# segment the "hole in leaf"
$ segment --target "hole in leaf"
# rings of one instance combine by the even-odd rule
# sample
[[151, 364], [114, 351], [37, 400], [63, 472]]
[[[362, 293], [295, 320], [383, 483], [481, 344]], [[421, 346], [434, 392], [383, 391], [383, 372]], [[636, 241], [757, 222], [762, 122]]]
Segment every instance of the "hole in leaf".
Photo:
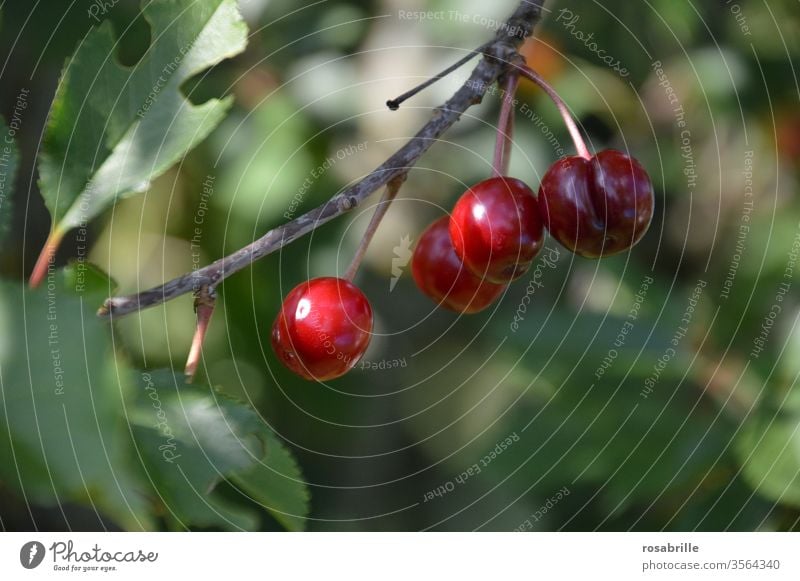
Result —
[[116, 53], [115, 57], [119, 63], [127, 67], [131, 67], [137, 64], [142, 58], [151, 44], [151, 33], [149, 25], [136, 8], [136, 3], [129, 4], [119, 4], [112, 10], [108, 12], [107, 17], [113, 24], [116, 41]]

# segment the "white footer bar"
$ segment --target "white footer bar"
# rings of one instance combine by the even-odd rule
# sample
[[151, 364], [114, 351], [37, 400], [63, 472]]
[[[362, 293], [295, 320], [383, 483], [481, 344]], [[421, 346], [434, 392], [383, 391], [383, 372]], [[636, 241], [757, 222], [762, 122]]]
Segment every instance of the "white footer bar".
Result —
[[318, 577], [327, 581], [455, 579], [459, 581], [475, 579], [572, 579], [581, 574], [593, 579], [770, 579], [800, 579], [800, 535], [784, 533], [345, 533], [3, 533], [0, 537], [0, 579], [79, 578], [126, 580], [169, 579], [169, 575], [203, 574], [203, 578], [240, 579], [309, 579]]

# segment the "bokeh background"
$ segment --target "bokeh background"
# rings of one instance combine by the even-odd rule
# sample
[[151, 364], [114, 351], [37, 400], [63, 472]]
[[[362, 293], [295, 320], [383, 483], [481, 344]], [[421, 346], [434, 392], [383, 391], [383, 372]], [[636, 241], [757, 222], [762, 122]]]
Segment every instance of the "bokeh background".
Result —
[[[422, 297], [410, 276], [409, 251], [426, 225], [449, 210], [466, 187], [489, 176], [499, 98], [489, 93], [414, 168], [371, 245], [358, 279], [376, 311], [375, 335], [363, 363], [345, 377], [325, 385], [304, 382], [282, 368], [269, 347], [269, 331], [283, 295], [306, 278], [343, 273], [379, 197], [225, 281], [205, 349], [199, 382], [253, 406], [295, 457], [310, 496], [310, 511], [297, 517], [295, 527], [316, 530], [793, 530], [800, 524], [800, 331], [798, 327], [800, 204], [798, 199], [800, 10], [796, 0], [601, 0], [576, 3], [551, 0], [523, 56], [564, 96], [594, 150], [611, 147], [629, 151], [648, 169], [656, 189], [656, 213], [646, 238], [628, 253], [595, 262], [575, 257], [551, 239], [529, 274], [510, 286], [497, 306], [475, 316], [455, 316]], [[194, 103], [225, 94], [236, 98], [229, 115], [204, 142], [137, 196], [126, 198], [89, 225], [84, 239], [71, 232], [56, 257], [59, 267], [87, 247], [89, 260], [111, 275], [122, 293], [145, 289], [224, 255], [320, 203], [373, 169], [412, 135], [467, 76], [471, 63], [390, 113], [383, 104], [489, 39], [517, 4], [514, 0], [402, 0], [295, 2], [287, 0], [242, 0], [239, 5], [251, 31], [246, 51], [183, 86]], [[139, 472], [142, 457], [76, 453], [73, 464], [84, 470], [74, 487], [58, 482], [60, 471], [26, 470], [23, 443], [50, 429], [49, 415], [20, 426], [9, 419], [9, 393], [45, 382], [36, 375], [49, 364], [45, 338], [21, 315], [46, 305], [29, 298], [20, 309], [6, 301], [2, 310], [2, 381], [0, 523], [3, 529], [281, 528], [281, 521], [265, 511], [238, 527], [188, 519], [171, 522], [169, 498], [146, 494], [147, 522], [120, 518], [92, 500], [97, 491], [86, 480], [99, 462], [105, 471], [126, 463]], [[10, 120], [22, 89], [30, 90], [17, 139], [20, 157], [10, 235], [0, 250], [4, 285], [27, 277], [51, 224], [37, 187], [36, 153], [64, 61], [95, 22], [90, 1], [3, 2], [2, 6], [0, 112]], [[116, 413], [140, 388], [119, 369], [182, 370], [195, 324], [189, 296], [97, 330], [104, 337], [103, 371], [66, 376], [71, 393], [92, 393], [70, 434], [77, 440], [110, 418], [121, 442], [131, 435]], [[511, 174], [535, 188], [550, 163], [575, 151], [553, 105], [540, 90], [521, 82]], [[110, 20], [119, 36], [119, 61], [133, 66], [151, 41], [135, 1], [106, 2], [99, 19]], [[62, 325], [61, 335], [92, 352], [81, 318]], [[216, 491], [244, 511], [258, 508], [223, 480]], [[87, 319], [100, 302], [79, 302]], [[90, 406], [106, 391], [114, 395], [104, 406]], [[136, 476], [129, 497], [142, 498]]]

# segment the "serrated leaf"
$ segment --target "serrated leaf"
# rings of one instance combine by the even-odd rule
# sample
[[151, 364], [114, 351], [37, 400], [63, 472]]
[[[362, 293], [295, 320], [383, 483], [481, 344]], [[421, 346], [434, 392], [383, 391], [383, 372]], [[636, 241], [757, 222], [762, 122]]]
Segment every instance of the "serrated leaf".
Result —
[[16, 144], [3, 118], [0, 115], [0, 244], [4, 241], [10, 229], [13, 209], [13, 194], [18, 162], [18, 152]]
[[99, 273], [86, 274], [85, 290], [75, 293], [75, 276], [50, 270], [45, 289], [29, 290], [18, 284], [0, 282], [0, 481], [17, 491], [29, 503], [54, 506], [67, 502], [79, 503], [110, 518], [127, 530], [153, 529], [156, 514], [163, 514], [175, 528], [198, 527], [253, 529], [259, 524], [257, 511], [250, 499], [221, 494], [218, 485], [232, 478], [288, 528], [297, 529], [307, 512], [307, 493], [297, 466], [252, 408], [208, 389], [188, 386], [171, 373], [141, 372], [135, 393], [125, 361], [116, 358], [108, 328], [93, 314], [97, 299], [112, 284]]
[[41, 191], [54, 223], [52, 240], [57, 244], [63, 233], [92, 219], [121, 196], [145, 190], [152, 179], [161, 174], [204, 138], [221, 121], [231, 103], [230, 99], [212, 99], [200, 105], [190, 104], [179, 88], [187, 80], [208, 68], [242, 51], [246, 43], [247, 29], [237, 10], [235, 0], [155, 0], [144, 4], [142, 12], [151, 27], [152, 44], [139, 62], [131, 68], [124, 67], [115, 60], [115, 43], [110, 24], [106, 22], [90, 31], [66, 66], [51, 110], [39, 163]]
[[230, 480], [255, 500], [288, 530], [295, 531], [305, 530], [305, 519], [309, 511], [309, 495], [299, 468], [292, 455], [270, 431], [264, 430], [262, 434], [264, 439], [265, 454], [257, 463], [247, 470], [236, 472]]
[[149, 475], [156, 487], [165, 511], [178, 526], [222, 527], [228, 529], [252, 529], [256, 524], [255, 513], [225, 499], [218, 494], [216, 488], [224, 479], [229, 479], [256, 499], [286, 527], [293, 530], [302, 528], [302, 519], [307, 513], [307, 492], [298, 468], [288, 451], [281, 446], [254, 410], [221, 394], [186, 384], [170, 372], [146, 374], [140, 387], [141, 399], [131, 417], [135, 439]]
[[189, 439], [174, 439], [178, 451], [167, 456], [163, 455], [170, 445], [162, 432], [149, 426], [136, 425], [133, 432], [146, 471], [157, 491], [157, 499], [162, 505], [162, 512], [168, 516], [173, 528], [184, 529], [192, 526], [205, 528], [216, 527], [231, 530], [251, 530], [256, 526], [257, 520], [252, 510], [246, 510], [222, 498], [213, 490], [220, 478], [213, 463], [219, 459], [216, 455], [206, 456], [200, 444]]

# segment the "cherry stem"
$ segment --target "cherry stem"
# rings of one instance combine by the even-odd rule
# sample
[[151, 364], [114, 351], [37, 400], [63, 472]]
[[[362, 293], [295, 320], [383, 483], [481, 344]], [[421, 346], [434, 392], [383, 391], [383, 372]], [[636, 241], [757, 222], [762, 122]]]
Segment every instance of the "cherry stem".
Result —
[[466, 63], [478, 54], [482, 54], [492, 43], [486, 43], [472, 50], [465, 56], [436, 75], [396, 98], [387, 101], [386, 104], [390, 110], [395, 111], [399, 109], [400, 104], [451, 73]]
[[495, 177], [507, 175], [509, 167], [514, 125], [513, 104], [519, 80], [518, 74], [512, 73], [507, 77], [502, 97], [503, 99], [498, 122], [497, 135], [493, 163], [493, 174]]
[[592, 157], [566, 104], [553, 87], [546, 81], [534, 70], [524, 65], [515, 65], [522, 75], [535, 83], [542, 88], [555, 104], [565, 123], [579, 155], [588, 160]]
[[64, 232], [57, 228], [52, 231], [44, 245], [36, 262], [30, 276], [29, 283], [30, 288], [37, 288], [48, 272], [50, 267], [54, 260], [55, 254], [61, 242]]
[[406, 173], [401, 173], [390, 180], [387, 184], [383, 195], [370, 221], [344, 277], [348, 281], [353, 282], [367, 249], [375, 234], [382, 219], [386, 213], [389, 206], [396, 196], [402, 184], [406, 178]]
[[187, 383], [191, 383], [194, 378], [201, 356], [203, 345], [211, 317], [213, 313], [215, 305], [215, 299], [206, 285], [197, 292], [195, 299], [195, 310], [197, 319], [197, 323], [190, 350], [185, 368], [185, 374]]

